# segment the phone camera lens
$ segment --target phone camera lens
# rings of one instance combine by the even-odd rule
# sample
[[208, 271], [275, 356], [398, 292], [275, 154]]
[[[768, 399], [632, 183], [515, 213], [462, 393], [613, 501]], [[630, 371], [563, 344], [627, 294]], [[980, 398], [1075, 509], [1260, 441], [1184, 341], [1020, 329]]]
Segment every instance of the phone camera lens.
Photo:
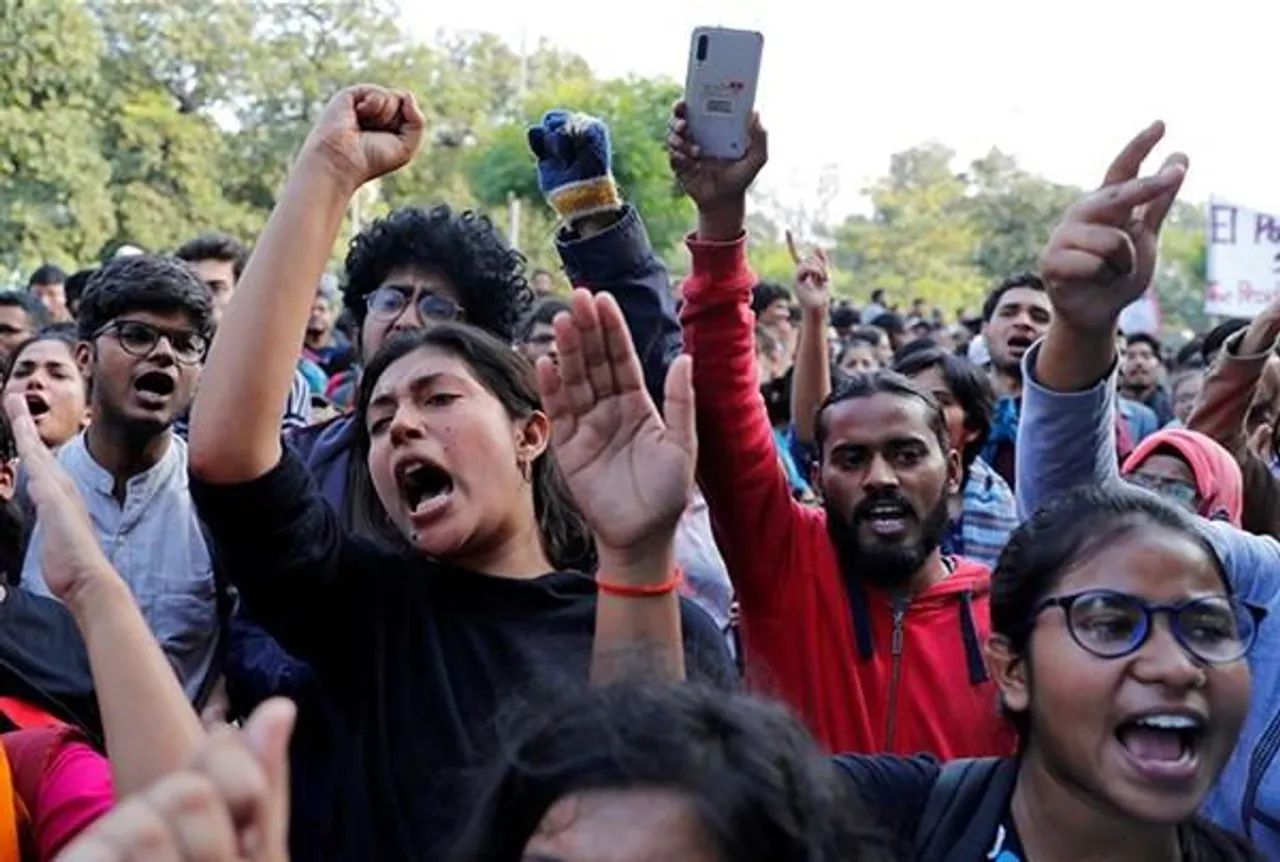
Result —
[[705, 35], [700, 35], [698, 39], [696, 49], [696, 59], [700, 62], [705, 60], [707, 55], [708, 41], [708, 37]]

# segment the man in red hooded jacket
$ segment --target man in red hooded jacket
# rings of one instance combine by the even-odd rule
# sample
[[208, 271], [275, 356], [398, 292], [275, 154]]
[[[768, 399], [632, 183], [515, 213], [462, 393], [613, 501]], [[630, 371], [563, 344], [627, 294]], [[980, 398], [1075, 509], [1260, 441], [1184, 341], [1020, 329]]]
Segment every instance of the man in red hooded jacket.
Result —
[[699, 208], [699, 228], [689, 242], [693, 268], [684, 286], [682, 320], [686, 350], [692, 354], [701, 445], [698, 470], [721, 549], [739, 597], [751, 681], [795, 707], [824, 745], [839, 752], [930, 752], [942, 758], [1007, 754], [1013, 747], [1013, 734], [999, 716], [996, 689], [987, 677], [982, 650], [989, 632], [989, 571], [981, 565], [941, 556], [939, 544], [947, 523], [947, 501], [961, 477], [959, 457], [949, 446], [942, 414], [933, 398], [891, 371], [856, 379], [827, 399], [819, 413], [815, 434], [820, 456], [815, 479], [825, 501], [821, 510], [794, 502], [783, 474], [756, 377], [751, 290], [756, 280], [745, 263], [745, 192], [766, 161], [766, 134], [753, 118], [746, 157], [732, 163], [701, 158], [678, 106], [667, 133], [672, 170]]

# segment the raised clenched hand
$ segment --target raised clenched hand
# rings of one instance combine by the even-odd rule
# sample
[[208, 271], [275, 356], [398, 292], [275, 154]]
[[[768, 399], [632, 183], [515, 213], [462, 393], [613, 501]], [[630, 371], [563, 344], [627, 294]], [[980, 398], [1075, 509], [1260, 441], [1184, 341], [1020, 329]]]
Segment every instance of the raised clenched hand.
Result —
[[371, 85], [357, 85], [341, 91], [327, 104], [304, 144], [304, 154], [318, 157], [353, 189], [373, 179], [396, 170], [408, 163], [419, 148], [425, 131], [425, 119], [412, 94]]

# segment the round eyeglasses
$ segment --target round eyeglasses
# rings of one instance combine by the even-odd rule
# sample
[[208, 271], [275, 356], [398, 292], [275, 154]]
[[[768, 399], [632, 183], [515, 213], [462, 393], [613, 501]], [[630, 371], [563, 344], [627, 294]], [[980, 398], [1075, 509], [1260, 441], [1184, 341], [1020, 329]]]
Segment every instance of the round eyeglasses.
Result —
[[1036, 606], [1033, 613], [1036, 617], [1053, 606], [1062, 608], [1070, 635], [1083, 650], [1102, 658], [1122, 658], [1139, 650], [1151, 636], [1154, 616], [1159, 613], [1167, 614], [1174, 639], [1193, 657], [1210, 664], [1230, 663], [1244, 657], [1256, 639], [1257, 629], [1267, 613], [1264, 609], [1227, 596], [1204, 596], [1169, 604], [1151, 603], [1134, 595], [1108, 590], [1091, 590], [1073, 594], [1045, 599]]
[[412, 286], [389, 284], [380, 287], [367, 296], [366, 304], [370, 314], [382, 318], [395, 318], [405, 310], [411, 303], [415, 304], [423, 321], [451, 322], [462, 318], [462, 310], [459, 305], [448, 298], [429, 291], [419, 291]]
[[153, 353], [162, 338], [167, 340], [176, 361], [182, 364], [198, 364], [205, 359], [209, 346], [209, 339], [195, 331], [163, 329], [141, 321], [127, 320], [114, 320], [99, 329], [94, 338], [111, 333], [126, 353], [137, 358], [147, 358]]

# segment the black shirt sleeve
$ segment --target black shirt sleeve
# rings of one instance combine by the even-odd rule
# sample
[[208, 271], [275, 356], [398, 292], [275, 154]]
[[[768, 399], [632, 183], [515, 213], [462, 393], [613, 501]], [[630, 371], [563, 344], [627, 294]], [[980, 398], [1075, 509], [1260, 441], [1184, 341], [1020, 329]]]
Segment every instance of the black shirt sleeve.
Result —
[[903, 757], [888, 755], [839, 755], [833, 759], [854, 787], [866, 806], [871, 820], [893, 835], [902, 847], [911, 847], [918, 824], [940, 772], [938, 760], [926, 755]]
[[736, 689], [739, 683], [738, 671], [725, 636], [708, 614], [693, 601], [682, 598], [680, 602], [687, 677], [691, 680], [721, 688]]
[[250, 616], [294, 656], [321, 669], [334, 669], [350, 658], [351, 644], [360, 640], [352, 626], [369, 617], [364, 606], [377, 591], [370, 579], [378, 577], [378, 567], [370, 565], [369, 550], [347, 537], [297, 454], [286, 447], [277, 466], [251, 482], [233, 485], [215, 485], [191, 477], [190, 490], [199, 515], [207, 526], [217, 551], [219, 568], [238, 590]]

